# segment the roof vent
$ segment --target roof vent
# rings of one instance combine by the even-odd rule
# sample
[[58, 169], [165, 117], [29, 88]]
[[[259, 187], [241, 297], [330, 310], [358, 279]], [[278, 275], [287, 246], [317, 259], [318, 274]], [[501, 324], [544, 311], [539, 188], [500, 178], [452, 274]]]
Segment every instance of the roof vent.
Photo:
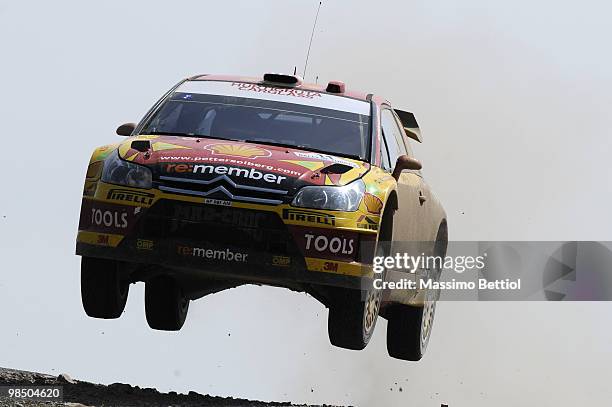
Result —
[[332, 93], [344, 93], [346, 88], [346, 86], [344, 82], [340, 81], [330, 81], [327, 86], [326, 91]]
[[297, 86], [301, 85], [303, 81], [302, 78], [296, 75], [290, 75], [275, 73], [266, 73], [263, 78], [265, 82], [284, 85], [287, 86]]

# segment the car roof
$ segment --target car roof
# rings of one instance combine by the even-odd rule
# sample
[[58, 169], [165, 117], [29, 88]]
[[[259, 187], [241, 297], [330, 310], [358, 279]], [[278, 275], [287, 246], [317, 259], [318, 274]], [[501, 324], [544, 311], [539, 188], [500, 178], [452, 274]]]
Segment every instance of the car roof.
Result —
[[[335, 93], [326, 91], [327, 84], [316, 84], [303, 82], [298, 85], [291, 87], [293, 88], [302, 90], [320, 92], [342, 97], [346, 97], [369, 102], [373, 95], [360, 91], [348, 89], [348, 86], [344, 93]], [[218, 81], [237, 82], [257, 84], [262, 84], [263, 80], [263, 77], [252, 77], [228, 75], [208, 74], [199, 74], [186, 79], [193, 81]], [[383, 99], [376, 97], [374, 99], [376, 103], [380, 104]], [[265, 86], [283, 86], [265, 82]]]

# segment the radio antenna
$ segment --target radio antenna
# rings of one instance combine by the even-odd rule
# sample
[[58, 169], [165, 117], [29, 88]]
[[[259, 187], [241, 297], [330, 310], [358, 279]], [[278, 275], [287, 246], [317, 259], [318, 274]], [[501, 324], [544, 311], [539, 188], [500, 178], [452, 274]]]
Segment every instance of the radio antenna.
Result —
[[305, 64], [302, 77], [305, 79], [306, 77], [306, 71], [310, 52], [313, 39], [317, 22], [319, 13], [321, 7], [322, 1], [320, 1], [319, 4], [316, 15], [311, 35], [307, 52]]

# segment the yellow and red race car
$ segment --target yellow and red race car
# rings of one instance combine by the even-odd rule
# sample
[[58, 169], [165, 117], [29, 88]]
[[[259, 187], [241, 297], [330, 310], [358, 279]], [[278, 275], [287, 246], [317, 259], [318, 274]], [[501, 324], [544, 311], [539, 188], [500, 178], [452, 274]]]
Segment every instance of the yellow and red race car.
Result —
[[186, 318], [189, 302], [211, 293], [249, 283], [273, 285], [309, 293], [329, 308], [328, 329], [331, 344], [348, 349], [362, 349], [367, 345], [379, 314], [389, 320], [387, 338], [389, 355], [402, 359], [419, 360], [427, 347], [435, 308], [435, 298], [420, 289], [391, 291], [373, 283], [377, 278], [389, 281], [406, 277], [398, 272], [373, 273], [373, 256], [389, 254], [392, 241], [429, 241], [434, 252], [445, 255], [447, 230], [446, 214], [421, 176], [421, 165], [412, 155], [408, 140], [422, 141], [414, 115], [393, 108], [383, 98], [347, 90], [343, 82], [334, 81], [325, 86], [306, 84], [295, 75], [266, 74], [261, 78], [200, 75], [183, 80], [166, 93], [137, 124], [124, 124], [116, 130], [126, 141], [95, 149], [85, 179], [76, 251], [81, 257], [81, 295], [86, 314], [98, 318], [118, 318], [124, 310], [130, 283], [145, 281], [146, 320], [152, 329], [180, 330]]

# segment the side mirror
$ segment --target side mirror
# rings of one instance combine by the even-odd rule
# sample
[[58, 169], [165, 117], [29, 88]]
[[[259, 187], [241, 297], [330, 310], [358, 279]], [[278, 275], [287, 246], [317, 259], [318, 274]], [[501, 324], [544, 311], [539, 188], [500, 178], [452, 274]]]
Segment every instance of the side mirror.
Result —
[[394, 169], [392, 175], [397, 181], [404, 170], [419, 170], [422, 168], [422, 164], [417, 160], [406, 155], [402, 155], [398, 157], [398, 158]]
[[131, 136], [131, 135], [137, 125], [134, 123], [126, 123], [119, 126], [116, 131], [116, 134], [122, 136]]

